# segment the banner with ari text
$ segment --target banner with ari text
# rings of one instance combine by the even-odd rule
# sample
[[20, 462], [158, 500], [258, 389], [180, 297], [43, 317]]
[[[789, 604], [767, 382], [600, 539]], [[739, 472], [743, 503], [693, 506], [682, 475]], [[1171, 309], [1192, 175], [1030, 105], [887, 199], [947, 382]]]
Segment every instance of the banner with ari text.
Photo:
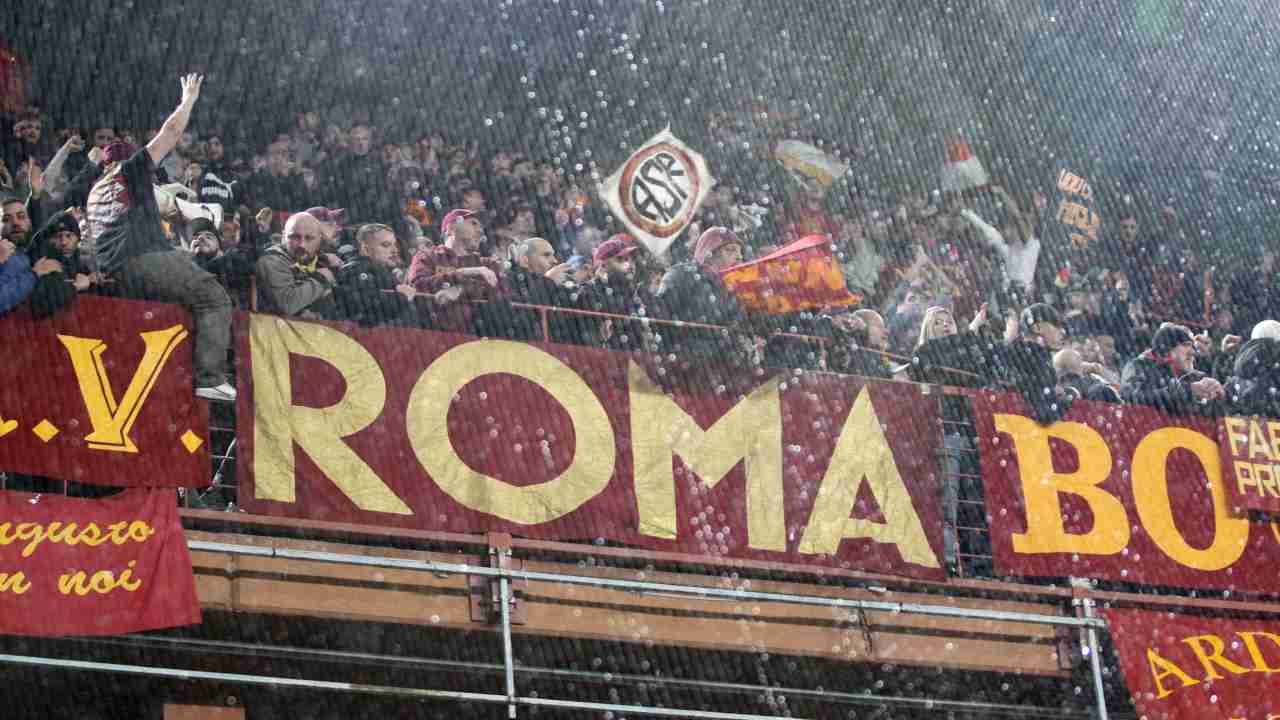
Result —
[[1150, 720], [1269, 720], [1280, 716], [1280, 687], [1276, 673], [1280, 673], [1280, 622], [1202, 617], [1135, 609], [1105, 609], [1100, 612], [1106, 620], [1120, 660], [1121, 669], [1140, 717]]

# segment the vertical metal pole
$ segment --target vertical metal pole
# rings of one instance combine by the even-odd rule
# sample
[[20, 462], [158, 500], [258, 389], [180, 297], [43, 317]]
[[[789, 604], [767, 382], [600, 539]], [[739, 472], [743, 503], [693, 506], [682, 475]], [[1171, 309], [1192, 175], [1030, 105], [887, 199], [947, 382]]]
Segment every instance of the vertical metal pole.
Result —
[[511, 593], [510, 580], [506, 575], [502, 575], [499, 579], [501, 626], [503, 645], [506, 694], [508, 701], [508, 717], [513, 719], [517, 717], [517, 711], [515, 701], [514, 659], [511, 631], [510, 606]]
[[[1091, 667], [1099, 720], [1108, 720], [1108, 714], [1105, 697], [1101, 665], [1100, 650], [1096, 628], [1090, 625], [1086, 630], [1087, 636], [1087, 646], [1089, 651]], [[1094, 601], [1090, 598], [1081, 598], [1080, 602], [1086, 618], [1095, 618]]]

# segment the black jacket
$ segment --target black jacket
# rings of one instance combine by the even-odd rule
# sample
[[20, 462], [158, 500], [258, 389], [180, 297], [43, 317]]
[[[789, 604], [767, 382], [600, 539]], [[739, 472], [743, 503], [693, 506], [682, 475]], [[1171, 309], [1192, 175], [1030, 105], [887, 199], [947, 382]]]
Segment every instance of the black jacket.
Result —
[[[658, 293], [664, 316], [673, 319], [741, 329], [747, 322], [747, 317], [737, 300], [716, 275], [690, 261], [672, 266], [663, 277]], [[736, 337], [719, 330], [692, 328], [683, 329], [664, 326], [658, 333], [663, 337], [662, 352], [718, 358], [727, 362], [740, 363], [743, 359], [741, 344]]]
[[394, 326], [409, 327], [417, 325], [418, 318], [414, 303], [395, 290], [398, 284], [391, 269], [364, 256], [360, 256], [342, 266], [336, 275], [336, 285], [335, 294], [340, 317], [356, 322], [365, 327], [380, 326]]
[[1065, 415], [1071, 404], [1072, 398], [1070, 394], [1060, 392], [1057, 375], [1053, 367], [1051, 351], [1045, 347], [1022, 339], [999, 347], [997, 353], [1001, 381], [1008, 387], [1021, 393], [1034, 419], [1043, 424], [1055, 422]]
[[1201, 403], [1196, 400], [1189, 385], [1203, 376], [1198, 371], [1177, 376], [1169, 364], [1158, 361], [1151, 350], [1147, 350], [1127, 363], [1122, 373], [1121, 397], [1127, 403], [1151, 406], [1169, 414], [1180, 415], [1196, 414], [1205, 415], [1216, 414], [1221, 408], [1220, 403]]
[[1066, 374], [1059, 378], [1059, 383], [1065, 387], [1074, 389], [1079, 395], [1080, 399], [1098, 402], [1120, 403], [1121, 399], [1117, 391], [1109, 385], [1096, 377], [1091, 375]]
[[1226, 384], [1227, 399], [1233, 413], [1244, 415], [1256, 415], [1280, 419], [1280, 341], [1268, 338], [1248, 340], [1240, 349], [1236, 357], [1232, 376]]
[[37, 277], [35, 286], [29, 298], [33, 315], [38, 318], [49, 317], [72, 304], [77, 293], [72, 282], [78, 274], [86, 274], [90, 272], [78, 251], [66, 255], [53, 247], [51, 243], [54, 232], [58, 229], [67, 213], [63, 211], [55, 214], [44, 227], [34, 234], [29, 245], [29, 252], [32, 264], [43, 258], [55, 260], [62, 265], [62, 270]]

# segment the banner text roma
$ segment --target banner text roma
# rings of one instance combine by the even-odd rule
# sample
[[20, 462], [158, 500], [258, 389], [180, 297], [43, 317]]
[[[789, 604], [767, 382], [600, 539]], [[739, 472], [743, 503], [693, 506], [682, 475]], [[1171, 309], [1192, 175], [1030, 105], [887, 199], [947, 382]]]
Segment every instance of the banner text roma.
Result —
[[938, 432], [936, 406], [911, 385], [875, 384], [824, 373], [754, 378], [741, 393], [714, 387], [662, 387], [670, 377], [653, 359], [584, 348], [513, 342], [401, 329], [349, 330], [338, 326], [251, 315], [241, 325], [238, 349], [250, 368], [242, 373], [238, 431], [242, 506], [251, 512], [460, 532], [499, 531], [555, 540], [609, 539], [663, 550], [810, 563], [942, 579], [936, 455]]

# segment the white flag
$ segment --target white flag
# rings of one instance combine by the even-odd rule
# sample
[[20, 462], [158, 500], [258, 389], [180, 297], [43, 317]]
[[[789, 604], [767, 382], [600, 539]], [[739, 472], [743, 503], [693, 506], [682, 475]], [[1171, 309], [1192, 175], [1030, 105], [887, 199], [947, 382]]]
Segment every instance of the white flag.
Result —
[[664, 129], [635, 151], [627, 161], [600, 185], [601, 194], [613, 215], [655, 256], [664, 253], [688, 225], [703, 202], [714, 181], [709, 172], [705, 159], [673, 135], [668, 129]]

